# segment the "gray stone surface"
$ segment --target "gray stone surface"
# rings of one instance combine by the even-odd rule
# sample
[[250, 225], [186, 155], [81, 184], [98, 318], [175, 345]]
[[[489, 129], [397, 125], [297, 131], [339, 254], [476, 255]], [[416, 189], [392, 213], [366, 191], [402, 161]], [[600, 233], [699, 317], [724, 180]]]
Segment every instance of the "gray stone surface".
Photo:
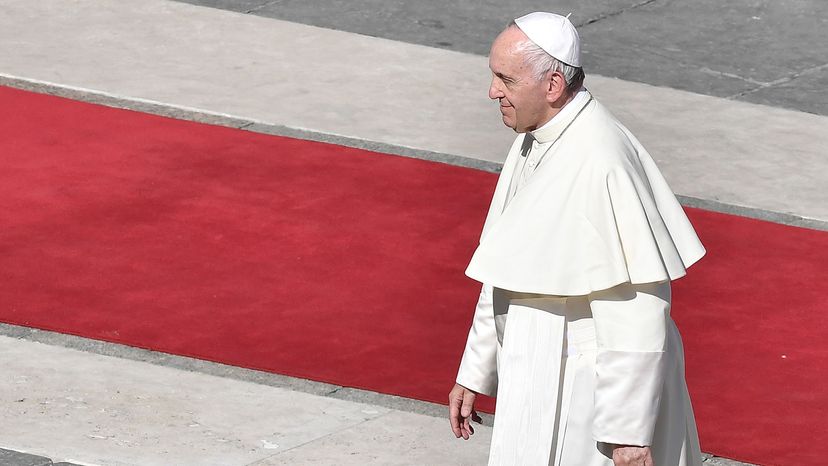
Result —
[[53, 464], [49, 458], [0, 448], [0, 465], [7, 466], [49, 466]]
[[732, 460], [725, 458], [713, 456], [711, 455], [703, 454], [704, 458], [703, 461], [705, 465], [714, 466], [756, 466], [750, 463], [744, 463]]
[[109, 466], [136, 465], [189, 465], [242, 466], [355, 426], [390, 412], [385, 408], [214, 376], [9, 338], [0, 336], [0, 391], [4, 394], [0, 407], [0, 438], [7, 448], [54, 457], [58, 455], [78, 462]]
[[243, 13], [252, 13], [257, 11], [269, 4], [276, 3], [281, 0], [197, 0], [179, 0], [184, 3], [188, 3]]
[[312, 443], [276, 454], [251, 466], [333, 465], [342, 466], [395, 466], [440, 465], [477, 466], [486, 464], [488, 460], [488, 448], [491, 438], [491, 427], [475, 426], [475, 433], [468, 441], [458, 440], [451, 434], [447, 421], [426, 416], [401, 412], [391, 412], [383, 416], [363, 423], [351, 429], [341, 431]]
[[424, 45], [483, 55], [487, 55], [493, 38], [505, 27], [512, 18], [537, 10], [552, 9], [563, 12], [577, 12], [577, 19], [573, 16], [574, 21], [586, 21], [609, 16], [631, 8], [643, 0], [558, 0], [554, 1], [534, 0], [515, 0], [507, 2], [500, 0], [463, 0], [448, 2], [437, 0], [423, 0], [415, 2], [400, 0], [284, 0], [271, 3], [256, 10], [255, 14], [302, 23]]
[[[824, 32], [828, 22], [828, 3], [821, 0], [783, 0], [770, 2], [758, 0], [742, 0], [722, 2], [716, 0], [670, 1], [659, 0], [583, 28], [583, 39], [590, 58], [586, 65], [600, 74], [718, 96], [725, 97], [788, 77], [805, 70], [828, 63], [828, 46], [825, 42]], [[779, 106], [797, 108], [792, 102], [775, 101]], [[821, 114], [828, 112], [827, 107], [821, 109]]]
[[828, 103], [828, 64], [804, 72], [786, 81], [769, 86], [761, 87], [738, 97], [739, 99], [760, 104], [771, 105], [781, 101], [790, 102], [790, 107], [817, 114], [825, 114]]
[[[726, 97], [828, 115], [828, 98], [825, 93], [810, 97], [818, 87], [811, 87], [807, 80], [788, 80], [800, 73], [828, 63], [828, 44], [824, 32], [828, 26], [828, 2], [821, 0], [737, 0], [726, 2], [714, 0], [675, 1], [671, 0], [521, 0], [506, 2], [492, 0], [444, 2], [440, 0], [426, 0], [415, 2], [379, 0], [295, 0], [238, 2], [209, 0], [186, 0], [190, 3], [240, 11], [317, 26], [483, 55], [487, 55], [491, 41], [509, 19], [534, 10], [573, 12], [573, 22], [580, 26], [586, 71], [591, 73], [722, 97]], [[752, 89], [783, 87], [779, 92], [764, 91], [754, 96]]]

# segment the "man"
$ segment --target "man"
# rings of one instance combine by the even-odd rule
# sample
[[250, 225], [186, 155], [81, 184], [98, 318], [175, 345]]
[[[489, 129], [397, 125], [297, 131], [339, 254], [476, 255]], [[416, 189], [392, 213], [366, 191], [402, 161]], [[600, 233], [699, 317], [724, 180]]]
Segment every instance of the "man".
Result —
[[489, 465], [538, 465], [669, 466], [701, 464], [697, 435], [685, 381], [682, 342], [670, 315], [670, 281], [682, 276], [705, 252], [684, 212], [649, 155], [631, 133], [584, 89], [578, 33], [567, 18], [549, 13], [533, 13], [515, 20], [493, 43], [489, 62], [493, 77], [488, 96], [499, 101], [503, 122], [519, 133], [504, 164], [479, 244], [466, 273], [484, 283], [455, 385], [450, 394], [450, 419], [455, 436], [467, 439], [473, 433], [474, 403], [478, 393], [498, 396]]

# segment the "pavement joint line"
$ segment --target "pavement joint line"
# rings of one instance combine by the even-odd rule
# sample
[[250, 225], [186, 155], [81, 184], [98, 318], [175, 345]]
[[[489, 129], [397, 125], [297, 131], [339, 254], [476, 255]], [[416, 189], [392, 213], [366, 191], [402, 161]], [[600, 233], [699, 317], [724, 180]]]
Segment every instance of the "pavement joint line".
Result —
[[367, 423], [372, 422], [387, 416], [392, 412], [390, 411], [373, 418], [363, 420], [352, 425], [344, 426], [337, 430], [299, 444], [286, 449], [283, 449], [266, 458], [259, 459], [244, 466], [254, 466], [264, 464], [269, 460], [282, 454], [305, 446], [312, 443], [325, 439], [349, 429], [355, 428]]
[[[456, 155], [436, 152], [329, 133], [324, 133], [302, 128], [290, 127], [232, 115], [138, 98], [120, 96], [104, 92], [0, 73], [0, 84], [18, 89], [62, 97], [85, 102], [172, 118], [239, 129], [257, 133], [308, 140], [441, 163], [495, 173], [501, 172], [502, 163], [482, 160]], [[681, 205], [792, 226], [824, 231], [828, 231], [828, 221], [787, 213], [676, 194]], [[826, 64], [806, 70], [810, 72], [828, 67]]]
[[[753, 85], [758, 86], [766, 85], [766, 82], [760, 81], [750, 78], [741, 76], [734, 73], [725, 72], [712, 69], [705, 66], [699, 68], [699, 71], [706, 74], [714, 76], [726, 77], [735, 79], [740, 80]], [[735, 98], [732, 96], [727, 98], [730, 99]]]
[[645, 0], [640, 2], [624, 8], [606, 13], [602, 13], [594, 17], [590, 18], [583, 22], [575, 25], [577, 29], [578, 28], [596, 23], [607, 18], [617, 16], [631, 10], [654, 3], [657, 0]]
[[[802, 77], [822, 70], [828, 68], [828, 63], [824, 64], [818, 65], [794, 72], [791, 74], [769, 82], [756, 82], [742, 78], [751, 83], [756, 85], [756, 87], [732, 95], [724, 98], [732, 100], [769, 88], [790, 82]], [[813, 112], [802, 111], [806, 113], [811, 113]], [[739, 77], [734, 75], [733, 77]]]
[[267, 1], [257, 6], [247, 10], [248, 11], [244, 11], [245, 14], [249, 14], [254, 13], [269, 6], [280, 2], [282, 0], [273, 0], [271, 1]]
[[[336, 385], [235, 366], [157, 351], [67, 334], [0, 322], [0, 335], [25, 341], [38, 343], [106, 356], [148, 363], [154, 365], [252, 383], [369, 405], [379, 406], [388, 409], [446, 419], [448, 407], [434, 403], [348, 387]], [[714, 466], [755, 466], [750, 464], [715, 456], [708, 453], [703, 453], [705, 463]], [[492, 427], [494, 416], [486, 413], [478, 413], [482, 419], [481, 425]], [[392, 412], [389, 412], [353, 425], [349, 428], [382, 418]], [[21, 453], [25, 453], [11, 448], [0, 446], [0, 448]], [[246, 466], [253, 466], [265, 460], [260, 459]], [[278, 452], [269, 458], [284, 452]]]

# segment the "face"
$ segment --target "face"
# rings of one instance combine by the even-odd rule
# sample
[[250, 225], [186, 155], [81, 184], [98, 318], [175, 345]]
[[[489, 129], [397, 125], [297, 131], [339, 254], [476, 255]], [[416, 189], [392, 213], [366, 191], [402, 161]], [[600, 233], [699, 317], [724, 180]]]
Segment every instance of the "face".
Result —
[[492, 74], [492, 80], [489, 91], [489, 98], [499, 101], [504, 124], [517, 132], [532, 131], [550, 119], [554, 114], [548, 103], [549, 91], [549, 79], [537, 80], [532, 74], [532, 70], [525, 62], [522, 54], [514, 50], [515, 44], [528, 39], [519, 28], [509, 27], [500, 34], [494, 42], [491, 49], [489, 63]]

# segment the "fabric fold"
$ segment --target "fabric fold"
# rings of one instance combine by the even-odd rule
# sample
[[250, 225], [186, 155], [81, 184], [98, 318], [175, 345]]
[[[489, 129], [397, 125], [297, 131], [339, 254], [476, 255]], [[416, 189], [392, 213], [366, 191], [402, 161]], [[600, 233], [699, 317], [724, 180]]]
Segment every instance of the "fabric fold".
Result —
[[593, 436], [596, 441], [609, 444], [648, 446], [652, 444], [663, 389], [666, 357], [664, 352], [639, 352], [599, 350], [596, 361], [595, 413], [593, 423]]
[[491, 396], [496, 396], [498, 382], [497, 367], [497, 351], [498, 341], [494, 316], [492, 290], [491, 286], [483, 285], [480, 294], [465, 348], [456, 379], [457, 383], [475, 392]]
[[[512, 304], [510, 308], [500, 356], [501, 360], [501, 378], [497, 393], [498, 404], [490, 451], [489, 466], [538, 465], [548, 465], [554, 452], [553, 445], [557, 427], [561, 387], [559, 378], [563, 362], [563, 349], [566, 320], [562, 315], [526, 306]], [[566, 304], [562, 299], [558, 305], [562, 309]]]
[[687, 268], [700, 259], [705, 252], [682, 208], [646, 150], [602, 105], [592, 99], [551, 147], [531, 177], [514, 197], [508, 200], [510, 176], [520, 157], [520, 135], [507, 158], [479, 244], [466, 271], [468, 276], [483, 283], [518, 292], [565, 296], [585, 295], [624, 283], [636, 284], [677, 279], [684, 275]]
[[671, 295], [670, 282], [661, 282], [637, 285], [625, 284], [589, 295], [589, 305], [593, 315], [598, 349], [595, 365], [596, 382], [594, 396], [593, 438], [601, 443], [646, 446], [652, 445], [665, 380], [668, 345], [668, 334], [671, 323], [669, 315]]

